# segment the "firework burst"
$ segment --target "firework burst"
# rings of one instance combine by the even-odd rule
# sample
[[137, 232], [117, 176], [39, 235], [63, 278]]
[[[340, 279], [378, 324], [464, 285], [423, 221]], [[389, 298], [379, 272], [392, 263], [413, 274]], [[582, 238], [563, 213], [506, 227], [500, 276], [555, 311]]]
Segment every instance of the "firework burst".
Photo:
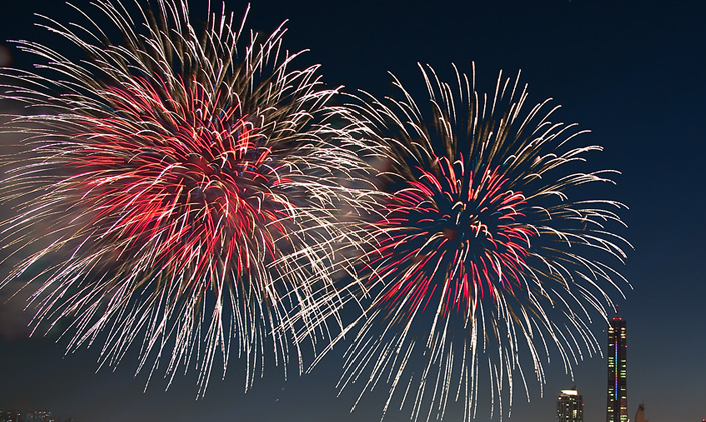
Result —
[[[290, 71], [291, 62], [299, 55], [282, 50], [283, 26], [266, 36], [247, 32], [231, 13], [210, 11], [202, 31], [190, 22], [186, 0], [157, 0], [153, 8], [137, 4], [134, 14], [119, 3], [101, 0], [94, 4], [122, 41], [113, 45], [104, 23], [78, 10], [90, 24], [65, 26], [48, 18], [45, 28], [80, 48], [88, 59], [77, 61], [37, 42], [17, 41], [21, 49], [46, 60], [41, 74], [7, 69], [2, 73], [26, 88], [14, 88], [4, 96], [43, 109], [43, 113], [16, 117], [7, 130], [25, 133], [27, 155], [15, 160], [4, 186], [4, 198], [23, 202], [17, 216], [4, 224], [5, 246], [24, 259], [3, 283], [20, 278], [33, 293], [34, 330], [61, 325], [72, 349], [105, 335], [100, 364], [118, 364], [131, 344], [142, 342], [139, 368], [165, 366], [170, 384], [177, 367], [195, 365], [200, 372], [200, 394], [206, 388], [217, 353], [222, 354], [224, 373], [230, 353], [247, 359], [246, 389], [250, 386], [270, 347], [278, 363], [300, 355], [300, 341], [291, 343], [288, 336], [298, 330], [327, 334], [326, 319], [336, 313], [341, 301], [333, 285], [335, 274], [349, 269], [343, 249], [359, 243], [354, 231], [336, 215], [342, 209], [353, 212], [366, 204], [357, 179], [367, 166], [355, 153], [359, 145], [329, 123], [338, 112], [325, 104], [336, 91], [322, 88], [317, 66]], [[237, 342], [236, 352], [231, 352], [231, 338]]]
[[544, 384], [544, 367], [550, 355], [557, 352], [567, 371], [586, 354], [601, 353], [588, 324], [594, 315], [604, 318], [613, 305], [606, 290], [621, 294], [616, 281], [625, 282], [604, 260], [623, 261], [626, 241], [611, 232], [610, 226], [623, 226], [617, 212], [623, 205], [613, 201], [587, 198], [587, 184], [611, 183], [611, 171], [584, 171], [586, 158], [599, 146], [574, 146], [579, 133], [574, 124], [553, 123], [548, 120], [558, 107], [549, 108], [549, 100], [533, 106], [526, 105], [527, 90], [514, 79], [499, 76], [494, 94], [488, 96], [476, 90], [475, 79], [457, 71], [455, 83], [443, 83], [432, 69], [421, 68], [429, 96], [428, 114], [395, 77], [394, 82], [403, 99], [383, 102], [366, 93], [352, 105], [362, 136], [389, 146], [390, 168], [383, 172], [389, 181], [390, 193], [376, 225], [378, 247], [366, 255], [372, 304], [362, 318], [348, 328], [357, 332], [346, 354], [347, 360], [339, 386], [341, 390], [363, 383], [356, 407], [364, 394], [383, 383], [390, 387], [382, 418], [396, 399], [401, 410], [407, 400], [412, 402], [411, 419], [443, 419], [449, 400], [464, 402], [464, 421], [476, 416], [480, 379], [488, 379], [492, 414], [496, 408], [503, 414], [503, 396], [511, 403], [514, 385], [523, 385], [528, 397], [527, 378], [535, 378]]

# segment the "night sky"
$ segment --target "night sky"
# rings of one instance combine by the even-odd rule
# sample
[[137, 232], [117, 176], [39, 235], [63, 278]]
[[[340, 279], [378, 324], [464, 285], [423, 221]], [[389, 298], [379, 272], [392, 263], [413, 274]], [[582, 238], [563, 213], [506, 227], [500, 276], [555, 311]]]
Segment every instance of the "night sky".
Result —
[[[601, 196], [621, 201], [630, 208], [621, 215], [629, 227], [621, 233], [635, 246], [621, 270], [634, 287], [625, 289], [626, 299], [613, 295], [628, 326], [628, 414], [633, 419], [639, 403], [645, 403], [645, 417], [652, 422], [697, 422], [706, 417], [706, 319], [704, 261], [706, 158], [706, 10], [701, 2], [587, 1], [484, 2], [472, 1], [354, 1], [350, 2], [253, 0], [248, 27], [269, 32], [288, 18], [285, 47], [292, 51], [310, 49], [301, 59], [302, 66], [320, 62], [326, 85], [366, 90], [380, 96], [390, 93], [390, 70], [408, 86], [422, 83], [416, 63], [428, 63], [449, 76], [452, 62], [468, 73], [475, 61], [478, 79], [491, 88], [501, 68], [509, 77], [522, 68], [522, 81], [528, 83], [532, 104], [550, 97], [563, 106], [559, 118], [591, 130], [582, 142], [604, 146], [604, 153], [592, 155], [595, 168], [619, 169], [616, 187], [605, 187]], [[285, 382], [281, 368], [269, 366], [250, 392], [244, 393], [243, 362], [232, 357], [226, 379], [221, 381], [216, 370], [205, 398], [196, 400], [196, 374], [179, 375], [168, 391], [157, 374], [145, 393], [146, 373], [135, 376], [137, 350], [113, 372], [110, 368], [96, 369], [100, 345], [65, 356], [65, 341], [39, 337], [28, 339], [22, 298], [5, 302], [8, 292], [0, 292], [0, 408], [49, 409], [62, 419], [71, 416], [81, 422], [151, 422], [222, 421], [357, 422], [378, 420], [387, 390], [367, 395], [353, 414], [348, 411], [357, 394], [352, 390], [337, 398], [335, 384], [340, 373], [342, 347], [337, 347], [312, 374], [299, 377], [292, 367]], [[537, 383], [529, 383], [530, 404], [519, 389], [508, 422], [553, 422], [558, 391], [576, 386], [585, 399], [585, 422], [605, 421], [606, 363], [597, 355], [576, 366], [573, 381], [557, 359], [546, 367], [548, 382], [542, 390]], [[44, 30], [33, 27], [34, 13], [47, 14], [63, 23], [81, 18], [58, 0], [15, 1], [0, 13], [0, 40], [27, 39], [49, 43]], [[14, 66], [30, 69], [33, 59], [8, 43], [15, 57]], [[606, 343], [605, 323], [597, 318], [591, 325], [599, 341]], [[387, 422], [408, 421], [409, 408], [402, 412], [388, 411]], [[451, 405], [446, 417], [447, 422], [461, 421], [462, 407]], [[242, 16], [246, 1], [228, 0], [226, 8]], [[477, 420], [488, 420], [488, 407], [481, 401]], [[201, 17], [206, 3], [192, 1], [192, 11]], [[74, 1], [89, 12], [88, 1]]]

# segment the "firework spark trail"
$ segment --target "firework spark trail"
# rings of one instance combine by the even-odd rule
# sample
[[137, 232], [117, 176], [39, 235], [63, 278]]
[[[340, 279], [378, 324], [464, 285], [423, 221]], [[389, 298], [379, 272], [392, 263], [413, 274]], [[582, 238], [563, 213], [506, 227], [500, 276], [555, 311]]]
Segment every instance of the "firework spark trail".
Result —
[[[271, 354], [284, 367], [292, 354], [301, 365], [300, 339], [291, 343], [289, 336], [304, 331], [315, 346], [317, 335], [330, 336], [328, 322], [344, 302], [334, 285], [337, 272], [351, 271], [345, 251], [360, 244], [356, 229], [338, 215], [342, 208], [355, 215], [370, 204], [360, 178], [368, 169], [357, 153], [363, 146], [329, 123], [340, 112], [325, 104], [337, 91], [322, 88], [317, 66], [290, 71], [291, 62], [298, 56], [282, 49], [283, 26], [265, 37], [247, 33], [232, 13], [210, 11], [202, 31], [192, 25], [185, 0], [156, 0], [154, 9], [136, 2], [136, 15], [119, 2], [100, 0], [94, 4], [121, 35], [121, 44], [111, 44], [100, 19], [73, 7], [90, 23], [64, 25], [47, 17], [45, 28], [80, 48], [89, 59], [77, 62], [36, 41], [16, 41], [21, 49], [45, 60], [40, 73], [5, 69], [2, 74], [18, 82], [5, 97], [49, 110], [41, 114], [15, 117], [6, 131], [24, 132], [29, 152], [16, 161], [2, 189], [6, 200], [24, 202], [16, 217], [4, 223], [5, 247], [26, 258], [1, 285], [21, 277], [33, 292], [34, 330], [66, 324], [70, 350], [105, 337], [100, 364], [117, 365], [134, 342], [142, 342], [138, 371], [150, 366], [149, 375], [165, 361], [168, 385], [179, 367], [199, 369], [199, 395], [205, 391], [217, 353], [223, 354], [224, 375], [231, 350], [230, 341], [236, 339], [236, 354], [247, 361], [246, 390], [264, 367], [265, 355]], [[33, 246], [49, 243], [30, 253]]]
[[[552, 123], [549, 119], [558, 107], [550, 107], [548, 100], [533, 106], [527, 106], [527, 87], [518, 86], [520, 80], [499, 76], [494, 95], [481, 94], [475, 88], [475, 68], [471, 78], [455, 69], [456, 83], [441, 82], [433, 69], [420, 66], [429, 96], [428, 114], [394, 76], [402, 99], [381, 101], [364, 92], [351, 103], [351, 120], [357, 120], [361, 136], [389, 146], [390, 168], [384, 172], [392, 187], [380, 220], [371, 227], [378, 233], [378, 248], [367, 254], [368, 288], [374, 295], [367, 313], [343, 331], [354, 334], [339, 387], [342, 391], [362, 382], [353, 410], [365, 394], [382, 383], [390, 387], [382, 418], [397, 399], [400, 411], [410, 399], [412, 420], [443, 419], [450, 398], [464, 401], [464, 421], [476, 417], [481, 378], [490, 384], [491, 418], [497, 409], [501, 417], [507, 410], [502, 401], [512, 403], [515, 386], [522, 384], [529, 400], [527, 379], [532, 371], [540, 386], [545, 382], [544, 365], [557, 352], [567, 372], [586, 355], [601, 353], [588, 324], [597, 315], [604, 319], [613, 305], [607, 290], [622, 296], [620, 284], [629, 285], [605, 260], [624, 261], [627, 242], [611, 231], [612, 226], [623, 227], [618, 211], [625, 206], [612, 200], [587, 199], [583, 184], [612, 183], [610, 171], [584, 171], [589, 153], [602, 150], [597, 146], [572, 146], [580, 132], [574, 124]], [[529, 359], [529, 373], [520, 362]]]

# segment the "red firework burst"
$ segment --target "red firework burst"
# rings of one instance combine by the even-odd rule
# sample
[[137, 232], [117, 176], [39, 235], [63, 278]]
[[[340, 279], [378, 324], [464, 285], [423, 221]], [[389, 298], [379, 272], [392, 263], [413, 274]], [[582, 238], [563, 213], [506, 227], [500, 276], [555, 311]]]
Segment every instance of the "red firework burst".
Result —
[[[147, 265], [174, 274], [186, 271], [192, 280], [203, 280], [207, 289], [211, 280], [220, 280], [225, 268], [230, 268], [240, 280], [261, 260], [275, 261], [279, 255], [275, 242], [286, 237], [285, 223], [289, 217], [288, 210], [295, 207], [285, 196], [273, 194], [273, 190], [291, 181], [280, 176], [276, 168], [266, 167], [272, 148], [264, 145], [262, 136], [237, 104], [224, 109], [218, 105], [219, 99], [210, 100], [206, 91], [194, 81], [183, 93], [183, 103], [170, 96], [164, 97], [146, 81], [136, 77], [134, 84], [123, 89], [108, 87], [105, 91], [115, 106], [115, 117], [79, 116], [72, 122], [87, 131], [71, 137], [87, 139], [67, 154], [66, 167], [76, 171], [71, 189], [81, 191], [85, 202], [92, 204], [91, 226], [111, 227], [101, 235], [111, 244], [121, 243], [124, 250], [149, 249]], [[144, 122], [150, 122], [148, 130], [144, 130]]]
[[[231, 338], [237, 341], [237, 354], [247, 359], [246, 387], [250, 386], [270, 343], [274, 359], [279, 363], [298, 353], [302, 338], [328, 332], [327, 317], [336, 314], [343, 301], [334, 285], [337, 271], [352, 271], [341, 253], [361, 242], [348, 222], [338, 221], [339, 208], [354, 210], [368, 206], [364, 190], [352, 188], [369, 167], [355, 152], [362, 145], [328, 122], [339, 110], [324, 104], [337, 92], [322, 88], [317, 65], [290, 71], [294, 56], [281, 50], [284, 28], [277, 28], [270, 36], [241, 41], [242, 28], [230, 13], [210, 13], [203, 30], [191, 25], [186, 0], [158, 0], [154, 10], [136, 7], [144, 22], [136, 26], [124, 5], [106, 0], [94, 4], [125, 38], [120, 44], [96, 44], [90, 28], [50, 23], [49, 29], [82, 49], [89, 59], [75, 62], [39, 43], [19, 41], [20, 48], [50, 61], [40, 67], [57, 79], [28, 72], [6, 70], [4, 75], [29, 88], [18, 88], [5, 97], [48, 109], [47, 114], [16, 116], [10, 130], [24, 133], [28, 153], [18, 160], [3, 188], [6, 199], [22, 201], [18, 217], [5, 222], [6, 241], [24, 260], [0, 287], [17, 278], [29, 279], [24, 288], [33, 289], [34, 328], [68, 322], [69, 348], [92, 343], [102, 332], [106, 337], [100, 360], [117, 365], [135, 340], [142, 337], [141, 368], [154, 356], [152, 370], [165, 358], [170, 381], [178, 367], [194, 362], [199, 369], [201, 393], [205, 389], [218, 351], [227, 367]], [[93, 31], [104, 33], [95, 16]]]
[[463, 154], [459, 154], [455, 166], [445, 157], [432, 156], [437, 164], [432, 171], [417, 167], [419, 179], [404, 182], [404, 187], [393, 193], [384, 211], [386, 218], [375, 223], [379, 227], [388, 227], [389, 237], [384, 238], [375, 253], [380, 255], [369, 264], [376, 269], [376, 277], [385, 280], [393, 280], [391, 285], [381, 297], [381, 305], [391, 307], [407, 296], [411, 298], [410, 313], [424, 301], [424, 309], [439, 286], [435, 281], [438, 273], [447, 280], [442, 316], [446, 318], [451, 306], [456, 313], [471, 314], [474, 303], [471, 296], [478, 292], [482, 299], [486, 291], [493, 295], [497, 286], [510, 291], [526, 265], [525, 261], [533, 232], [520, 221], [524, 214], [520, 211], [526, 203], [523, 193], [505, 189], [509, 179], [499, 173], [499, 168], [483, 170], [477, 175], [465, 168]]
[[[369, 227], [377, 240], [377, 248], [366, 254], [367, 294], [373, 298], [365, 314], [344, 331], [358, 330], [349, 349], [340, 388], [363, 382], [359, 398], [385, 381], [390, 386], [382, 418], [394, 399], [413, 402], [411, 419], [443, 419], [450, 398], [464, 401], [466, 421], [475, 415], [480, 379], [489, 379], [493, 412], [497, 405], [502, 412], [502, 396], [512, 399], [514, 379], [527, 386], [521, 356], [531, 359], [532, 370], [540, 384], [544, 381], [543, 364], [554, 346], [568, 371], [585, 353], [596, 353], [597, 343], [586, 322], [594, 310], [605, 319], [612, 302], [603, 287], [617, 288], [613, 278], [623, 279], [598, 257], [602, 253], [622, 261], [624, 240], [610, 231], [608, 224], [623, 224], [612, 208], [621, 209], [621, 203], [602, 199], [569, 200], [569, 195], [587, 183], [611, 182], [604, 171], [576, 171], [576, 163], [585, 161], [588, 152], [601, 149], [595, 146], [570, 146], [577, 133], [572, 126], [548, 121], [555, 109], [544, 112], [546, 101], [522, 112], [528, 93], [500, 75], [493, 96], [476, 92], [474, 79], [456, 71], [457, 86], [441, 81], [432, 69], [421, 69], [429, 96], [427, 115], [398, 80], [393, 81], [402, 94], [402, 100], [381, 101], [366, 93], [351, 105], [351, 115], [361, 136], [388, 146], [389, 169], [384, 172], [390, 192], [381, 209], [381, 218]], [[487, 358], [488, 372], [479, 369]]]

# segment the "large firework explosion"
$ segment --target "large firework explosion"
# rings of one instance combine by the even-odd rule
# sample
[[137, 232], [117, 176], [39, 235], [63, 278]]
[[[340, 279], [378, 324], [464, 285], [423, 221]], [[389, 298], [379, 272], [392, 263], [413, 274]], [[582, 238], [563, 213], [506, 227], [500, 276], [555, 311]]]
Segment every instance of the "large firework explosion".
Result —
[[526, 86], [518, 86], [518, 80], [499, 75], [494, 93], [489, 95], [476, 91], [474, 70], [470, 77], [456, 70], [453, 84], [440, 81], [433, 69], [421, 67], [429, 98], [427, 103], [418, 103], [395, 77], [402, 99], [381, 101], [364, 92], [352, 105], [362, 136], [388, 146], [390, 167], [382, 173], [389, 181], [390, 194], [373, 229], [377, 232], [378, 248], [367, 254], [368, 289], [374, 293], [368, 312], [345, 331], [355, 332], [339, 386], [341, 390], [360, 384], [356, 407], [364, 394], [383, 384], [390, 388], [382, 416], [398, 400], [400, 410], [411, 400], [411, 419], [443, 419], [449, 400], [464, 402], [464, 421], [476, 416], [480, 388], [490, 392], [491, 418], [496, 408], [504, 415], [503, 401], [512, 402], [514, 386], [522, 385], [529, 400], [528, 377], [544, 383], [544, 366], [556, 352], [568, 372], [584, 356], [601, 352], [588, 324], [594, 316], [605, 319], [614, 305], [607, 292], [619, 293], [623, 278], [604, 262], [623, 262], [626, 242], [610, 230], [623, 225], [616, 212], [624, 206], [617, 202], [591, 198], [594, 184], [611, 183], [611, 171], [587, 170], [587, 159], [599, 146], [577, 146], [576, 136], [582, 133], [574, 124], [553, 123], [549, 120], [558, 107], [550, 105], [550, 100], [528, 107]]
[[[210, 11], [203, 27], [192, 26], [186, 0], [156, 0], [151, 7], [137, 3], [131, 13], [120, 2], [97, 0], [97, 16], [76, 9], [89, 24], [67, 26], [47, 18], [43, 27], [79, 48], [85, 58], [76, 60], [37, 42], [18, 41], [19, 48], [44, 60], [36, 73], [5, 69], [2, 74], [25, 88], [12, 88], [4, 97], [21, 101], [42, 112], [15, 117], [6, 131], [23, 132], [28, 152], [15, 160], [2, 188], [5, 200], [22, 202], [17, 216], [4, 223], [5, 248], [23, 259], [2, 285], [21, 279], [32, 292], [33, 330], [61, 329], [72, 349], [102, 338], [101, 364], [117, 365], [133, 342], [141, 342], [139, 369], [164, 367], [170, 383], [178, 367], [198, 367], [201, 394], [207, 385], [215, 359], [222, 354], [224, 372], [231, 353], [247, 359], [246, 389], [250, 385], [269, 354], [281, 365], [293, 355], [301, 367], [300, 340], [290, 341], [295, 332], [327, 336], [327, 318], [335, 314], [342, 301], [333, 285], [337, 275], [349, 270], [347, 248], [361, 243], [339, 210], [354, 213], [366, 204], [358, 178], [367, 167], [357, 154], [360, 146], [331, 124], [338, 111], [326, 104], [336, 91], [322, 88], [317, 66], [289, 70], [297, 55], [282, 49], [282, 26], [265, 36], [249, 31], [231, 13]], [[232, 352], [231, 338], [238, 344]]]

